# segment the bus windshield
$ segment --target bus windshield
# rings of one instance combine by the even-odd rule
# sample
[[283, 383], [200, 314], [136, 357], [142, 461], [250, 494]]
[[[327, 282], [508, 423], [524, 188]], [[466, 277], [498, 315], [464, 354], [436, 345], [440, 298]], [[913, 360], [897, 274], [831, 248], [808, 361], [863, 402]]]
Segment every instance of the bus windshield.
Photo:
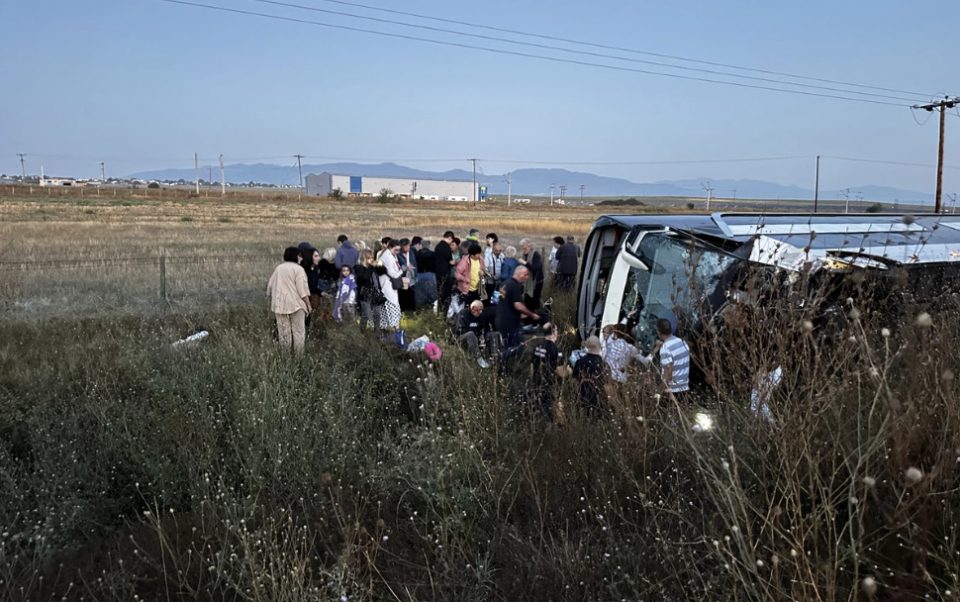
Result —
[[676, 330], [678, 324], [685, 330], [696, 330], [700, 328], [704, 313], [712, 310], [709, 299], [713, 298], [721, 285], [724, 273], [734, 264], [735, 258], [663, 232], [645, 234], [633, 253], [648, 269], [631, 267], [624, 290], [620, 319], [626, 318], [632, 330], [635, 323], [634, 337], [640, 346], [649, 349], [656, 340], [655, 323], [661, 317], [670, 320]]

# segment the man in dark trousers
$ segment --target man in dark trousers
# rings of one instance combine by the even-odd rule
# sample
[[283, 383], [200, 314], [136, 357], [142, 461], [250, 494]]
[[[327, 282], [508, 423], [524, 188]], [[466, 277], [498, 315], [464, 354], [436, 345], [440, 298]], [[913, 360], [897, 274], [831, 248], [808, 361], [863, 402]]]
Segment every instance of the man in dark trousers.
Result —
[[571, 242], [565, 242], [558, 248], [556, 257], [557, 263], [557, 284], [559, 290], [567, 292], [573, 289], [576, 278], [578, 263], [578, 255], [576, 245]]
[[549, 322], [543, 325], [544, 338], [533, 341], [532, 374], [532, 392], [535, 403], [539, 403], [542, 414], [548, 422], [553, 421], [554, 415], [555, 391], [557, 384], [558, 378], [562, 373], [562, 369], [559, 365], [559, 351], [556, 345], [557, 337], [557, 331], [555, 325]]
[[454, 234], [451, 230], [444, 233], [444, 234], [441, 242], [436, 245], [434, 252], [434, 262], [437, 284], [438, 312], [441, 316], [445, 316], [451, 301], [453, 283], [451, 276], [451, 268], [455, 265], [450, 244], [454, 238]]
[[520, 241], [523, 257], [519, 260], [521, 265], [527, 268], [529, 272], [529, 278], [525, 283], [524, 292], [526, 305], [531, 311], [535, 311], [540, 308], [541, 302], [542, 291], [544, 283], [544, 268], [542, 256], [540, 252], [535, 250], [533, 243], [530, 239], [525, 238]]

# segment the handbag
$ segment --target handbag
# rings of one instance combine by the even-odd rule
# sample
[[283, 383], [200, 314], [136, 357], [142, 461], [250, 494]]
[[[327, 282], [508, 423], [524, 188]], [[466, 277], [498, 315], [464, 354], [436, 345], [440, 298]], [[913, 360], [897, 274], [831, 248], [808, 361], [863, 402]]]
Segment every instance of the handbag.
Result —
[[391, 276], [390, 280], [394, 290], [404, 290], [403, 281], [403, 277], [393, 278]]
[[369, 301], [371, 305], [376, 307], [384, 305], [387, 300], [381, 288], [379, 277], [375, 274], [372, 275], [373, 282], [375, 282], [375, 286], [369, 289]]

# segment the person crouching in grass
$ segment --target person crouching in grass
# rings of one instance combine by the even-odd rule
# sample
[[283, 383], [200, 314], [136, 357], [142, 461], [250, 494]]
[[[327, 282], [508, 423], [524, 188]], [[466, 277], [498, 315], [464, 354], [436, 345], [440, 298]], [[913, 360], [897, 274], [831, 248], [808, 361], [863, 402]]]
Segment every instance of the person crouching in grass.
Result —
[[338, 284], [334, 303], [333, 316], [338, 323], [354, 323], [356, 319], [357, 285], [352, 273], [352, 268], [348, 265], [343, 265], [340, 270], [341, 277]]

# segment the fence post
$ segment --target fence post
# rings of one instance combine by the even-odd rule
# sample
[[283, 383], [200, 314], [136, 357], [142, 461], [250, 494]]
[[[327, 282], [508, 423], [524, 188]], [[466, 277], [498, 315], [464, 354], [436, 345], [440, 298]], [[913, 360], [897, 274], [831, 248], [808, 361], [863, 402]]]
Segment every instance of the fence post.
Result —
[[162, 300], [165, 301], [167, 300], [166, 284], [166, 259], [165, 254], [161, 255], [159, 260], [160, 274], [160, 292]]

